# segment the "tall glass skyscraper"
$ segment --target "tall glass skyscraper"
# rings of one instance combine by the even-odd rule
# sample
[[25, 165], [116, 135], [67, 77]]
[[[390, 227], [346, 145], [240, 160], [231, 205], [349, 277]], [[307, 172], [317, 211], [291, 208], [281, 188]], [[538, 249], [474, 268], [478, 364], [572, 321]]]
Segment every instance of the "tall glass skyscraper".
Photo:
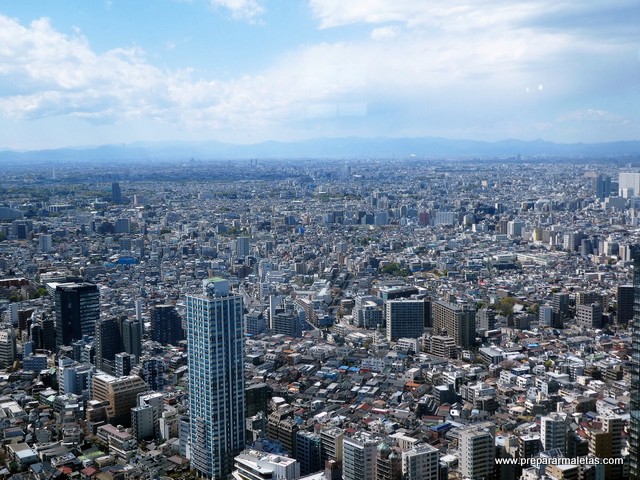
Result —
[[82, 339], [84, 335], [93, 336], [95, 332], [95, 326], [100, 316], [100, 297], [97, 285], [88, 283], [63, 283], [57, 285], [55, 290], [56, 336], [56, 345], [58, 349], [64, 345], [70, 345], [74, 341]]
[[191, 464], [203, 477], [218, 479], [225, 478], [233, 470], [234, 458], [245, 446], [245, 407], [243, 366], [244, 352], [243, 297], [229, 293], [229, 282], [220, 278], [203, 280], [203, 293], [199, 295], [186, 295], [187, 338], [188, 350]]
[[629, 443], [630, 479], [640, 479], [640, 365], [640, 246], [636, 245], [633, 249], [634, 268], [633, 281], [634, 296], [633, 297], [633, 318], [631, 326], [632, 334], [631, 389], [630, 408], [630, 430]]

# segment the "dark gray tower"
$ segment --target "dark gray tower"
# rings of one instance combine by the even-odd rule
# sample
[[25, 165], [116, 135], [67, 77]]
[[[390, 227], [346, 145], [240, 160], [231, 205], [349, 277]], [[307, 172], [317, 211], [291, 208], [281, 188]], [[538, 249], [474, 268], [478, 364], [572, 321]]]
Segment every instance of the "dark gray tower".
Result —
[[640, 245], [635, 245], [633, 249], [634, 268], [633, 281], [634, 294], [633, 313], [633, 319], [631, 324], [632, 342], [631, 380], [630, 399], [630, 430], [629, 447], [630, 469], [630, 479], [635, 480], [640, 479]]
[[74, 341], [82, 339], [84, 335], [93, 336], [95, 332], [95, 327], [100, 315], [99, 293], [98, 288], [95, 284], [85, 283], [64, 283], [56, 285], [55, 296], [55, 305], [56, 321], [55, 325], [56, 335], [56, 345], [57, 349], [64, 345], [71, 345]]

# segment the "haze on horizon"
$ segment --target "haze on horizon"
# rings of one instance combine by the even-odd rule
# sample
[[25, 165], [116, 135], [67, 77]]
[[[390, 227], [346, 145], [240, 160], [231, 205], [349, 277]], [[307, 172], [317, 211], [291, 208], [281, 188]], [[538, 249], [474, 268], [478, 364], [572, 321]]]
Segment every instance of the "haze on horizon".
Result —
[[637, 33], [640, 16], [637, 0], [555, 1], [452, 0], [447, 2], [412, 0], [168, 0], [117, 0], [86, 2], [41, 0], [32, 2], [6, 2], [0, 5], [0, 149], [29, 150], [73, 146], [172, 140], [194, 141], [209, 140], [245, 144], [269, 140], [292, 141], [310, 138], [356, 136], [418, 137], [427, 136], [492, 141], [510, 138], [529, 140], [537, 138], [563, 143], [640, 140], [640, 44]]

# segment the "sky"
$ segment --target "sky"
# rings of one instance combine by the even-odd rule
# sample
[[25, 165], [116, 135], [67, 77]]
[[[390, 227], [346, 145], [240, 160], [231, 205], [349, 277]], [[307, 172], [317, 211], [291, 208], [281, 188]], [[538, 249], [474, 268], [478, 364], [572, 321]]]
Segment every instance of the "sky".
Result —
[[323, 137], [438, 137], [492, 141], [507, 139], [543, 139], [562, 143], [640, 140], [640, 4], [635, 0], [229, 0], [9, 0], [0, 3], [0, 149], [29, 150], [61, 147], [167, 141], [214, 141], [248, 144], [269, 140], [292, 141]]

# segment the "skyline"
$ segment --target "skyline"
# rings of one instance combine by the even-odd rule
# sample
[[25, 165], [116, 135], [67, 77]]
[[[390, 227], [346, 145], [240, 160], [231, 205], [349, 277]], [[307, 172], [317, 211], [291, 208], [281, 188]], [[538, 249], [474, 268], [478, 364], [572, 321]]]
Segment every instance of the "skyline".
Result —
[[489, 0], [471, 3], [456, 0], [444, 6], [430, 2], [371, 0], [312, 0], [301, 2], [246, 0], [159, 0], [153, 3], [116, 0], [74, 6], [73, 2], [57, 0], [7, 4], [0, 7], [0, 149], [24, 150], [151, 141], [214, 141], [249, 144], [270, 140], [295, 141], [321, 137], [439, 137], [491, 141], [515, 138], [525, 140], [542, 139], [561, 143], [639, 140], [640, 45], [634, 31], [640, 16], [635, 3], [629, 0], [584, 4], [576, 1], [556, 2], [536, 0], [514, 4]]

